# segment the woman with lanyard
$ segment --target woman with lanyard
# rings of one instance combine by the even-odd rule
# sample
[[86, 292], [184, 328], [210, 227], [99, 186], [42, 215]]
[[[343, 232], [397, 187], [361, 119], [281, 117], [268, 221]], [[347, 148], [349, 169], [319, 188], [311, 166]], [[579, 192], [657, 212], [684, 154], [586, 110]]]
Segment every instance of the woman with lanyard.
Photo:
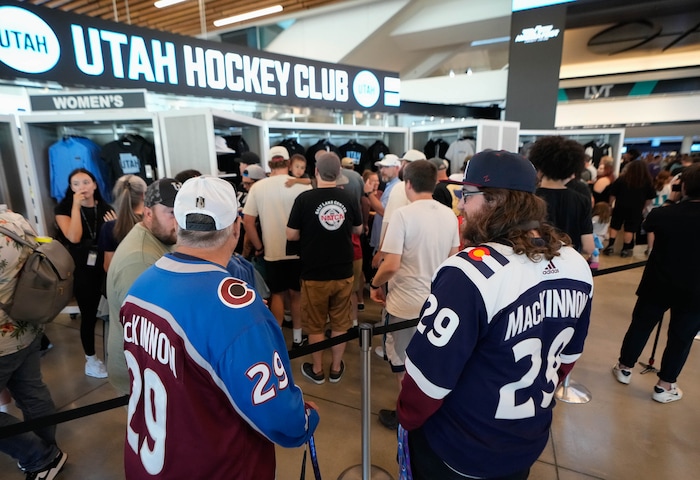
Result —
[[98, 253], [98, 236], [103, 224], [107, 221], [116, 219], [115, 213], [111, 206], [104, 201], [97, 185], [95, 176], [86, 169], [80, 168], [71, 172], [69, 176], [69, 185], [64, 198], [55, 209], [56, 223], [75, 262], [74, 285], [74, 293], [81, 315], [81, 324], [80, 328], [81, 340], [86, 357], [85, 374], [97, 378], [107, 378], [107, 372], [103, 362], [96, 357], [94, 336], [97, 310], [101, 295], [101, 289], [104, 279], [103, 261]]

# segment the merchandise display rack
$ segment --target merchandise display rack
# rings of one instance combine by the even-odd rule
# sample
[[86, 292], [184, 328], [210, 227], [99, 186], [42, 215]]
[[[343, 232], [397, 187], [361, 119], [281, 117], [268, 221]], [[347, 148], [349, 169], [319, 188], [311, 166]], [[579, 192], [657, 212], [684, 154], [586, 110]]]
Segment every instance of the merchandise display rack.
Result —
[[329, 141], [338, 147], [349, 141], [354, 140], [368, 148], [376, 140], [384, 142], [392, 153], [400, 155], [408, 149], [408, 128], [398, 127], [321, 123], [310, 123], [275, 121], [265, 123], [266, 148], [276, 145], [284, 139], [293, 138], [306, 149], [318, 141], [324, 139]]
[[154, 144], [157, 162], [157, 171], [154, 176], [159, 179], [164, 171], [162, 161], [161, 138], [156, 113], [141, 109], [107, 110], [24, 115], [19, 117], [27, 158], [28, 175], [23, 180], [25, 188], [31, 191], [34, 202], [37, 232], [41, 235], [55, 235], [54, 209], [56, 202], [50, 195], [51, 190], [50, 179], [50, 166], [48, 156], [48, 148], [65, 135], [81, 135], [101, 145], [117, 140], [122, 135], [127, 133], [138, 134]]
[[618, 175], [622, 152], [621, 151], [624, 144], [625, 134], [625, 128], [620, 129], [575, 129], [568, 130], [564, 129], [550, 130], [521, 130], [519, 137], [519, 147], [528, 142], [533, 142], [542, 137], [549, 136], [563, 136], [569, 139], [574, 140], [584, 145], [589, 142], [594, 141], [600, 144], [609, 144], [612, 148], [612, 156], [614, 160], [614, 172]]
[[[423, 151], [424, 147], [428, 141], [440, 138], [446, 142], [451, 143], [465, 137], [473, 137], [475, 144], [475, 153], [487, 149], [517, 151], [519, 130], [520, 126], [519, 122], [478, 119], [449, 122], [442, 121], [410, 127], [411, 148]], [[451, 165], [454, 171], [461, 169], [461, 165]]]
[[217, 156], [215, 145], [215, 135], [224, 136], [236, 134], [241, 135], [252, 151], [257, 153], [266, 151], [267, 144], [264, 140], [264, 122], [258, 119], [234, 113], [208, 108], [193, 108], [189, 109], [162, 111], [158, 113], [161, 130], [165, 169], [165, 176], [172, 177], [181, 171], [188, 169], [195, 169], [204, 174], [218, 175]]

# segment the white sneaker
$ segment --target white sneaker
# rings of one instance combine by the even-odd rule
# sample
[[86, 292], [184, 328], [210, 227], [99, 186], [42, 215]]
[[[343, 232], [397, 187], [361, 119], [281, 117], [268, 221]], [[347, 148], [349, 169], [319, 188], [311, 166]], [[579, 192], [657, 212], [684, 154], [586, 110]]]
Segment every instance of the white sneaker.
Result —
[[87, 357], [85, 368], [85, 375], [96, 378], [107, 378], [108, 374], [105, 366], [102, 361], [93, 356], [94, 357]]
[[375, 354], [383, 359], [385, 358], [385, 352], [383, 347], [381, 346], [379, 346], [375, 348]]
[[683, 394], [680, 388], [676, 387], [678, 386], [674, 382], [669, 390], [665, 390], [661, 387], [657, 385], [654, 386], [654, 390], [652, 396], [655, 401], [662, 403], [668, 403], [680, 400]]
[[612, 372], [617, 381], [623, 384], [629, 384], [631, 380], [631, 376], [632, 372], [629, 370], [620, 368], [617, 362], [612, 368]]

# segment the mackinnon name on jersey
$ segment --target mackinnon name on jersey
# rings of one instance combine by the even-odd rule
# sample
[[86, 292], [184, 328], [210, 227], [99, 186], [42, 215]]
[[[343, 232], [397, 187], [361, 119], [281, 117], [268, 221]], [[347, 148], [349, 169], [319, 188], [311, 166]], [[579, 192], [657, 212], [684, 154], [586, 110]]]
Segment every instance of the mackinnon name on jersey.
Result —
[[589, 295], [579, 290], [563, 289], [541, 291], [538, 299], [530, 305], [521, 305], [509, 314], [507, 328], [504, 341], [520, 334], [541, 323], [544, 318], [579, 318], [586, 307], [589, 299]]
[[175, 377], [178, 377], [175, 366], [176, 352], [168, 337], [156, 326], [146, 318], [132, 313], [131, 320], [124, 319], [124, 340], [128, 342], [142, 347], [149, 356], [160, 363], [169, 367]]

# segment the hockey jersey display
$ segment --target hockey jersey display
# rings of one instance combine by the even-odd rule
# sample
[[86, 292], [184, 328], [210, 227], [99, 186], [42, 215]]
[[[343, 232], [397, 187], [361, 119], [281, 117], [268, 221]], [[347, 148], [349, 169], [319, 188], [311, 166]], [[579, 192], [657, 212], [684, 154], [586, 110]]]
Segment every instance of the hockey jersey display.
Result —
[[154, 145], [143, 137], [135, 134], [126, 134], [117, 140], [104, 145], [101, 150], [101, 158], [107, 166], [110, 175], [108, 180], [110, 185], [113, 185], [121, 176], [129, 174], [136, 175], [145, 180], [147, 184], [152, 183], [157, 177], [157, 165]]
[[65, 193], [69, 185], [69, 176], [72, 171], [78, 168], [84, 168], [93, 174], [96, 178], [98, 187], [105, 201], [111, 202], [111, 186], [108, 182], [109, 176], [106, 166], [100, 157], [100, 147], [92, 141], [86, 138], [77, 136], [65, 136], [50, 146], [48, 150], [50, 173], [51, 196], [59, 203], [65, 197]]
[[283, 335], [274, 318], [253, 288], [243, 281], [232, 277], [222, 266], [190, 256], [176, 253], [165, 255], [135, 281], [120, 311], [120, 321], [124, 327], [124, 344], [126, 363], [132, 378], [125, 447], [125, 471], [127, 479], [158, 478], [196, 478], [219, 479], [246, 478], [275, 479], [275, 443], [287, 448], [303, 445], [316, 428], [319, 418], [315, 411], [305, 408], [301, 390], [295, 385]]

